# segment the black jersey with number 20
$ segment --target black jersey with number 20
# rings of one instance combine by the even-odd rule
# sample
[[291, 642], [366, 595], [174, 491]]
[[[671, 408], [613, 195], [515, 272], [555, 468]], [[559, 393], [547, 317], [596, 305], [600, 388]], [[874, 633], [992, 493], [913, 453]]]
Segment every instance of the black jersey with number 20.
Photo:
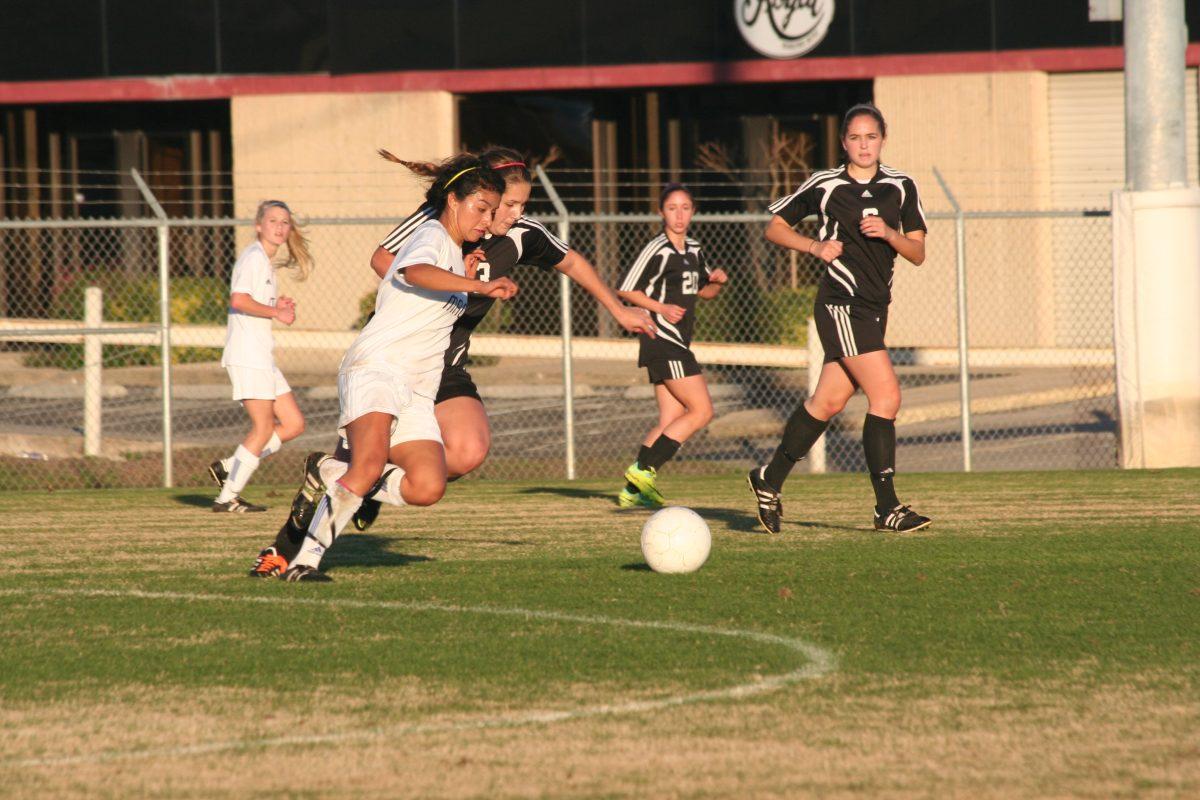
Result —
[[660, 234], [647, 244], [625, 274], [619, 287], [622, 292], [640, 291], [652, 299], [664, 304], [680, 306], [685, 310], [684, 317], [674, 324], [658, 313], [653, 315], [657, 328], [657, 338], [652, 339], [644, 334], [639, 335], [643, 351], [656, 345], [673, 345], [686, 349], [690, 346], [694, 325], [694, 310], [699, 290], [707, 284], [711, 271], [697, 241], [686, 237], [683, 251], [676, 248], [665, 234]]
[[889, 227], [907, 233], [927, 228], [916, 185], [908, 175], [880, 164], [871, 180], [860, 182], [850, 176], [845, 166], [814, 173], [797, 191], [770, 204], [769, 210], [793, 226], [810, 214], [816, 214], [818, 221], [818, 240], [823, 241], [839, 240], [843, 243], [843, 254], [828, 264], [819, 284], [817, 302], [844, 305], [859, 305], [885, 311], [890, 301], [896, 251], [882, 239], [863, 236], [860, 227], [861, 220], [868, 216], [880, 216]]

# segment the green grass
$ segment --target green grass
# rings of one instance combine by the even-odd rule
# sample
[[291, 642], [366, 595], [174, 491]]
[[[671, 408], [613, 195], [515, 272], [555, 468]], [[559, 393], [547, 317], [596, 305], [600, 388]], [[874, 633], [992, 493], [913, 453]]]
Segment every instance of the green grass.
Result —
[[[680, 710], [570, 723], [520, 733], [462, 734], [468, 765], [397, 783], [380, 775], [340, 785], [366, 757], [417, 759], [441, 752], [435, 733], [334, 744], [329, 791], [452, 796], [726, 794], [732, 759], [741, 793], [997, 793], [1110, 794], [1197, 789], [1200, 667], [1200, 471], [902, 475], [902, 496], [936, 524], [914, 536], [878, 535], [869, 529], [869, 490], [860, 476], [796, 477], [787, 486], [783, 534], [757, 534], [742, 476], [669, 478], [666, 494], [706, 516], [715, 536], [710, 562], [692, 576], [661, 576], [645, 570], [637, 544], [644, 512], [617, 512], [608, 484], [463, 482], [434, 509], [386, 509], [369, 534], [346, 536], [325, 562], [334, 584], [298, 585], [244, 578], [253, 555], [280, 523], [288, 490], [252, 489], [247, 498], [274, 506], [268, 515], [210, 515], [205, 492], [137, 490], [5, 494], [0, 539], [0, 715], [22, 733], [0, 744], [0, 770], [16, 769], [16, 786], [32, 794], [148, 791], [173, 795], [290, 792], [287, 782], [237, 772], [243, 751], [172, 756], [131, 784], [123, 757], [98, 763], [94, 755], [223, 741], [252, 742], [281, 735], [343, 733], [457, 719], [492, 719], [533, 709], [577, 709], [750, 683], [803, 666], [797, 653], [769, 643], [690, 632], [409, 607], [404, 604], [524, 609], [718, 627], [798, 638], [836, 654], [835, 673], [743, 701], [724, 700]], [[823, 752], [813, 769], [761, 742], [767, 730], [791, 747]], [[574, 789], [557, 771], [575, 741], [589, 743]], [[25, 760], [60, 755], [84, 757], [70, 778]], [[689, 736], [697, 755], [677, 765], [659, 743]], [[1015, 777], [1003, 764], [1012, 750], [1028, 749], [1026, 774]], [[1092, 730], [1082, 750], [1061, 727], [1085, 719]], [[640, 764], [619, 755], [628, 740], [656, 758]], [[94, 590], [172, 593], [172, 597], [94, 596]], [[871, 748], [881, 736], [902, 760], [897, 767]], [[204, 778], [190, 789], [177, 782], [175, 769]], [[502, 759], [490, 749], [500, 741], [515, 749]], [[1029, 733], [1006, 743], [1003, 726]]]

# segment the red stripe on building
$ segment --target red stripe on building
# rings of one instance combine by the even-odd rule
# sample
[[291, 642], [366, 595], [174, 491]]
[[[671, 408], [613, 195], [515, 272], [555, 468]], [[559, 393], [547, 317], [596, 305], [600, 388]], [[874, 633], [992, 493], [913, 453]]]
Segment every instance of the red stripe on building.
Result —
[[[459, 93], [625, 88], [872, 79], [878, 76], [1024, 71], [1064, 72], [1122, 70], [1125, 56], [1122, 47], [1085, 48], [795, 59], [785, 61], [763, 60], [600, 66], [391, 72], [338, 75], [319, 74], [212, 76], [187, 76], [15, 82], [0, 83], [0, 104], [33, 103], [220, 99], [245, 95], [330, 92], [345, 93], [441, 90]], [[1200, 43], [1187, 46], [1186, 59], [1188, 66], [1200, 66]]]

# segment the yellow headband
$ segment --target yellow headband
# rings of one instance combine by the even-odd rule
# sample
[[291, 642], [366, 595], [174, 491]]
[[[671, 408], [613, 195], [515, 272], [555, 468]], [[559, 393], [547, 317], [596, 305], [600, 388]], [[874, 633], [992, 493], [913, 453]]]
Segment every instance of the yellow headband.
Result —
[[444, 185], [443, 189], [448, 189], [449, 186], [456, 180], [464, 174], [477, 168], [475, 167], [470, 167], [461, 171], [448, 180]]

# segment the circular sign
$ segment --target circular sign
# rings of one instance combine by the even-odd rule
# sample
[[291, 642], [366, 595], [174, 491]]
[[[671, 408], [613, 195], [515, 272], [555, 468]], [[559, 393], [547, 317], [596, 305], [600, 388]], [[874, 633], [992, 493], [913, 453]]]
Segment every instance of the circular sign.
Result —
[[834, 15], [835, 0], [734, 0], [734, 12], [739, 30], [749, 46], [759, 53], [770, 58], [783, 59], [801, 56], [811, 51], [822, 42]]

